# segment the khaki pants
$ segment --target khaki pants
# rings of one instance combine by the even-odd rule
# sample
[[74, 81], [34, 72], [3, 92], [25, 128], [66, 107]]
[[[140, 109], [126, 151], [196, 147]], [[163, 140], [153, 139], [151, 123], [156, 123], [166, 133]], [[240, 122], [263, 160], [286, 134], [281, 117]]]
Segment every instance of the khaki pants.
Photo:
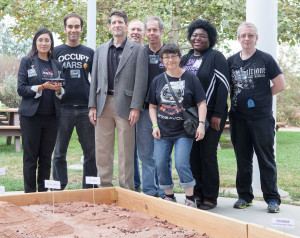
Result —
[[135, 134], [135, 127], [130, 127], [129, 120], [121, 118], [116, 114], [114, 107], [114, 97], [108, 94], [103, 111], [100, 117], [97, 118], [97, 123], [95, 129], [96, 163], [99, 177], [100, 177], [102, 187], [109, 187], [113, 186], [112, 182], [113, 176], [113, 171], [115, 132], [115, 128], [117, 128], [118, 152], [118, 163], [119, 185], [123, 188], [134, 190], [134, 156]]

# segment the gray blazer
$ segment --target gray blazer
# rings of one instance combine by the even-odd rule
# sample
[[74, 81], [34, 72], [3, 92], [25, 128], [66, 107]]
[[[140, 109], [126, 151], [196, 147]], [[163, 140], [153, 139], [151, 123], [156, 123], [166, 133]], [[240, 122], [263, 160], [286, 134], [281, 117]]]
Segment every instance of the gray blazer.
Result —
[[[114, 96], [115, 110], [118, 116], [125, 119], [128, 119], [131, 108], [142, 110], [147, 91], [148, 71], [148, 56], [145, 47], [127, 39], [117, 70], [114, 81]], [[95, 107], [97, 111], [97, 118], [101, 115], [106, 101], [108, 86], [108, 68], [107, 64], [108, 58], [109, 41], [99, 46], [96, 50], [94, 55], [91, 79], [89, 102], [89, 107]]]

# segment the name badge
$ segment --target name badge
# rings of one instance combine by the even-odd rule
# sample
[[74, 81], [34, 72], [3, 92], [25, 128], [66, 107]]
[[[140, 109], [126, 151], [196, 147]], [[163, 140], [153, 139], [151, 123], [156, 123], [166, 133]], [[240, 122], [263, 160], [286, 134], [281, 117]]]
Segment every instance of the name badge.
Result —
[[252, 99], [249, 99], [247, 103], [249, 109], [250, 108], [254, 108], [255, 107], [255, 103], [254, 102]]
[[34, 68], [34, 65], [30, 66], [33, 68], [29, 69], [28, 70], [28, 77], [31, 78], [29, 77], [33, 77], [37, 76], [37, 74]]
[[159, 59], [158, 55], [149, 55], [149, 63], [152, 64], [158, 64], [159, 63]]
[[202, 59], [199, 59], [195, 61], [193, 65], [193, 67], [199, 69], [202, 63]]
[[70, 77], [73, 78], [80, 78], [80, 70], [78, 69], [74, 70], [70, 70]]
[[240, 71], [236, 71], [236, 80], [247, 80], [247, 72], [246, 71], [238, 70]]

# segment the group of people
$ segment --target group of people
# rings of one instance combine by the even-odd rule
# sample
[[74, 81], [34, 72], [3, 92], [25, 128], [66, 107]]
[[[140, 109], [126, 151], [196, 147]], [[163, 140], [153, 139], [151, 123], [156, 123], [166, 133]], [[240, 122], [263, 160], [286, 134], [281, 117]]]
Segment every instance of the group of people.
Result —
[[[113, 38], [94, 50], [80, 44], [80, 36], [83, 30], [83, 21], [80, 15], [73, 13], [64, 17], [64, 30], [67, 35], [67, 42], [54, 48], [52, 32], [44, 28], [37, 31], [34, 37], [31, 51], [21, 62], [18, 77], [18, 93], [23, 97], [19, 109], [24, 154], [23, 159], [24, 186], [25, 192], [36, 192], [36, 183], [39, 191], [46, 191], [44, 180], [49, 179], [52, 164], [53, 179], [61, 182], [61, 189], [66, 188], [68, 181], [66, 156], [68, 145], [75, 126], [83, 152], [83, 175], [82, 188], [90, 188], [85, 182], [85, 176], [99, 176], [101, 181], [100, 187], [112, 187], [115, 134], [116, 130], [118, 146], [118, 169], [119, 185], [124, 188], [139, 191], [141, 186], [138, 157], [141, 161], [142, 175], [142, 192], [148, 195], [159, 197], [169, 201], [176, 202], [173, 190], [172, 169], [172, 151], [175, 146], [175, 167], [179, 175], [180, 185], [184, 190], [186, 195], [185, 205], [206, 210], [213, 209], [217, 204], [219, 188], [219, 175], [217, 157], [217, 148], [228, 114], [227, 98], [229, 91], [231, 96], [231, 108], [229, 114], [231, 135], [237, 162], [237, 177], [236, 184], [239, 198], [233, 207], [242, 208], [252, 205], [253, 194], [251, 185], [252, 179], [252, 158], [254, 151], [257, 155], [260, 169], [262, 188], [265, 200], [268, 204], [267, 212], [279, 212], [280, 198], [277, 189], [276, 167], [273, 148], [274, 142], [274, 120], [272, 116], [272, 96], [283, 90], [285, 86], [284, 78], [280, 69], [276, 62], [270, 55], [254, 48], [259, 36], [256, 27], [250, 23], [242, 23], [236, 33], [243, 50], [226, 60], [221, 52], [213, 49], [217, 41], [217, 30], [209, 21], [200, 19], [190, 23], [187, 29], [187, 38], [193, 48], [183, 57], [177, 45], [163, 43], [164, 24], [160, 17], [156, 16], [147, 17], [144, 23], [136, 19], [128, 22], [126, 13], [122, 11], [112, 11], [108, 17], [109, 29]], [[199, 123], [194, 137], [189, 137], [184, 128], [183, 111], [193, 107], [197, 108]], [[143, 45], [143, 36], [147, 37], [148, 45]], [[61, 77], [65, 79], [65, 83], [55, 80]], [[208, 120], [210, 127], [204, 128]], [[270, 88], [270, 80], [274, 84]]]

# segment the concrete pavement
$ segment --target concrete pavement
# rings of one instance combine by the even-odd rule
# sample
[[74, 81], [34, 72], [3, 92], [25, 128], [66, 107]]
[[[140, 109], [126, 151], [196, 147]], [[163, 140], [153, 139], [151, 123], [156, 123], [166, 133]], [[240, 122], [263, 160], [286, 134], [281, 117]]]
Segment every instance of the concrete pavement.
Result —
[[[216, 208], [210, 210], [210, 212], [232, 218], [249, 223], [252, 223], [266, 227], [300, 237], [300, 206], [296, 206], [283, 204], [280, 205], [280, 213], [274, 214], [267, 213], [266, 208], [267, 210], [267, 205], [265, 202], [253, 200], [253, 206], [242, 209], [234, 209], [233, 206], [234, 202], [238, 199], [234, 198], [230, 198], [220, 197], [218, 199], [218, 204]], [[272, 218], [284, 218], [293, 219], [295, 228], [293, 229], [287, 229], [283, 230], [282, 228], [272, 226]], [[185, 196], [184, 194], [175, 194], [178, 203], [184, 204]]]

